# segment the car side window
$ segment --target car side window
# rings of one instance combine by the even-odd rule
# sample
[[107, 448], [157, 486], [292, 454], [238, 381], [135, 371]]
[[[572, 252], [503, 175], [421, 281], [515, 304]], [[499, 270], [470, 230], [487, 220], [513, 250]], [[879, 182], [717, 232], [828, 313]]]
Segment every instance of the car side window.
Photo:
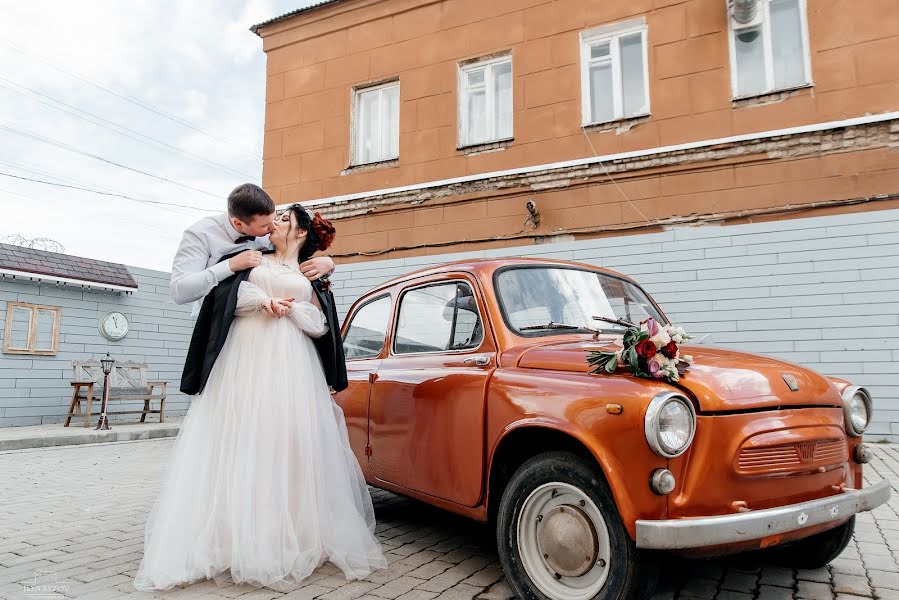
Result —
[[377, 357], [383, 348], [389, 321], [391, 301], [389, 296], [384, 296], [362, 306], [353, 315], [344, 337], [344, 350], [346, 359], [353, 359]]
[[483, 327], [472, 289], [466, 282], [451, 282], [416, 288], [405, 293], [401, 298], [394, 345], [394, 351], [398, 354], [453, 351], [477, 348], [483, 339]]

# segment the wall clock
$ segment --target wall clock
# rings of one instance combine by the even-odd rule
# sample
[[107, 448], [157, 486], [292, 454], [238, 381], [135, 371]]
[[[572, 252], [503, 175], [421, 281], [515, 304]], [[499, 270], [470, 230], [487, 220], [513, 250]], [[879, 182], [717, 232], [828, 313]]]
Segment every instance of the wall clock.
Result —
[[124, 338], [127, 334], [129, 330], [129, 323], [125, 315], [117, 311], [113, 311], [106, 314], [101, 318], [99, 326], [100, 332], [104, 337], [111, 341], [118, 341]]

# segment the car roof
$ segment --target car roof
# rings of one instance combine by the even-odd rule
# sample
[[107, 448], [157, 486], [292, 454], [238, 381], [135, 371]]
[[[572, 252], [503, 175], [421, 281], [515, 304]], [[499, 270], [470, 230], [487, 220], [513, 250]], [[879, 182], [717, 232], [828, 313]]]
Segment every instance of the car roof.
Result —
[[393, 278], [372, 289], [363, 296], [367, 296], [404, 282], [441, 273], [464, 272], [469, 273], [480, 279], [491, 276], [493, 272], [502, 267], [507, 267], [519, 265], [526, 266], [544, 265], [549, 266], [564, 266], [584, 268], [604, 273], [636, 283], [633, 279], [620, 273], [598, 266], [580, 262], [541, 258], [514, 258], [505, 258], [468, 259], [428, 266]]

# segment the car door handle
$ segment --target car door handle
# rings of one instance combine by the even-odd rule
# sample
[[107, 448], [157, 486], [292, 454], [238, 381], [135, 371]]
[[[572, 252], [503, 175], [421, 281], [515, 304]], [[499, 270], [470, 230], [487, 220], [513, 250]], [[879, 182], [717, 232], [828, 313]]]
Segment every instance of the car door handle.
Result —
[[477, 366], [485, 366], [490, 364], [491, 360], [489, 356], [480, 355], [482, 356], [475, 356], [466, 358], [463, 362], [466, 364], [473, 364]]

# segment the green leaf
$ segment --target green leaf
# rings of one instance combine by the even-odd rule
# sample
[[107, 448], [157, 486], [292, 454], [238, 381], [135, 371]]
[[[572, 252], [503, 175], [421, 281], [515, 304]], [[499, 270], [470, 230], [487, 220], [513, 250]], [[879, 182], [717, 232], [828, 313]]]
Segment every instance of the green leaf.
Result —
[[617, 357], [613, 355], [612, 358], [607, 361], [605, 365], [605, 369], [607, 373], [613, 373], [617, 370], [618, 366], [618, 361]]

